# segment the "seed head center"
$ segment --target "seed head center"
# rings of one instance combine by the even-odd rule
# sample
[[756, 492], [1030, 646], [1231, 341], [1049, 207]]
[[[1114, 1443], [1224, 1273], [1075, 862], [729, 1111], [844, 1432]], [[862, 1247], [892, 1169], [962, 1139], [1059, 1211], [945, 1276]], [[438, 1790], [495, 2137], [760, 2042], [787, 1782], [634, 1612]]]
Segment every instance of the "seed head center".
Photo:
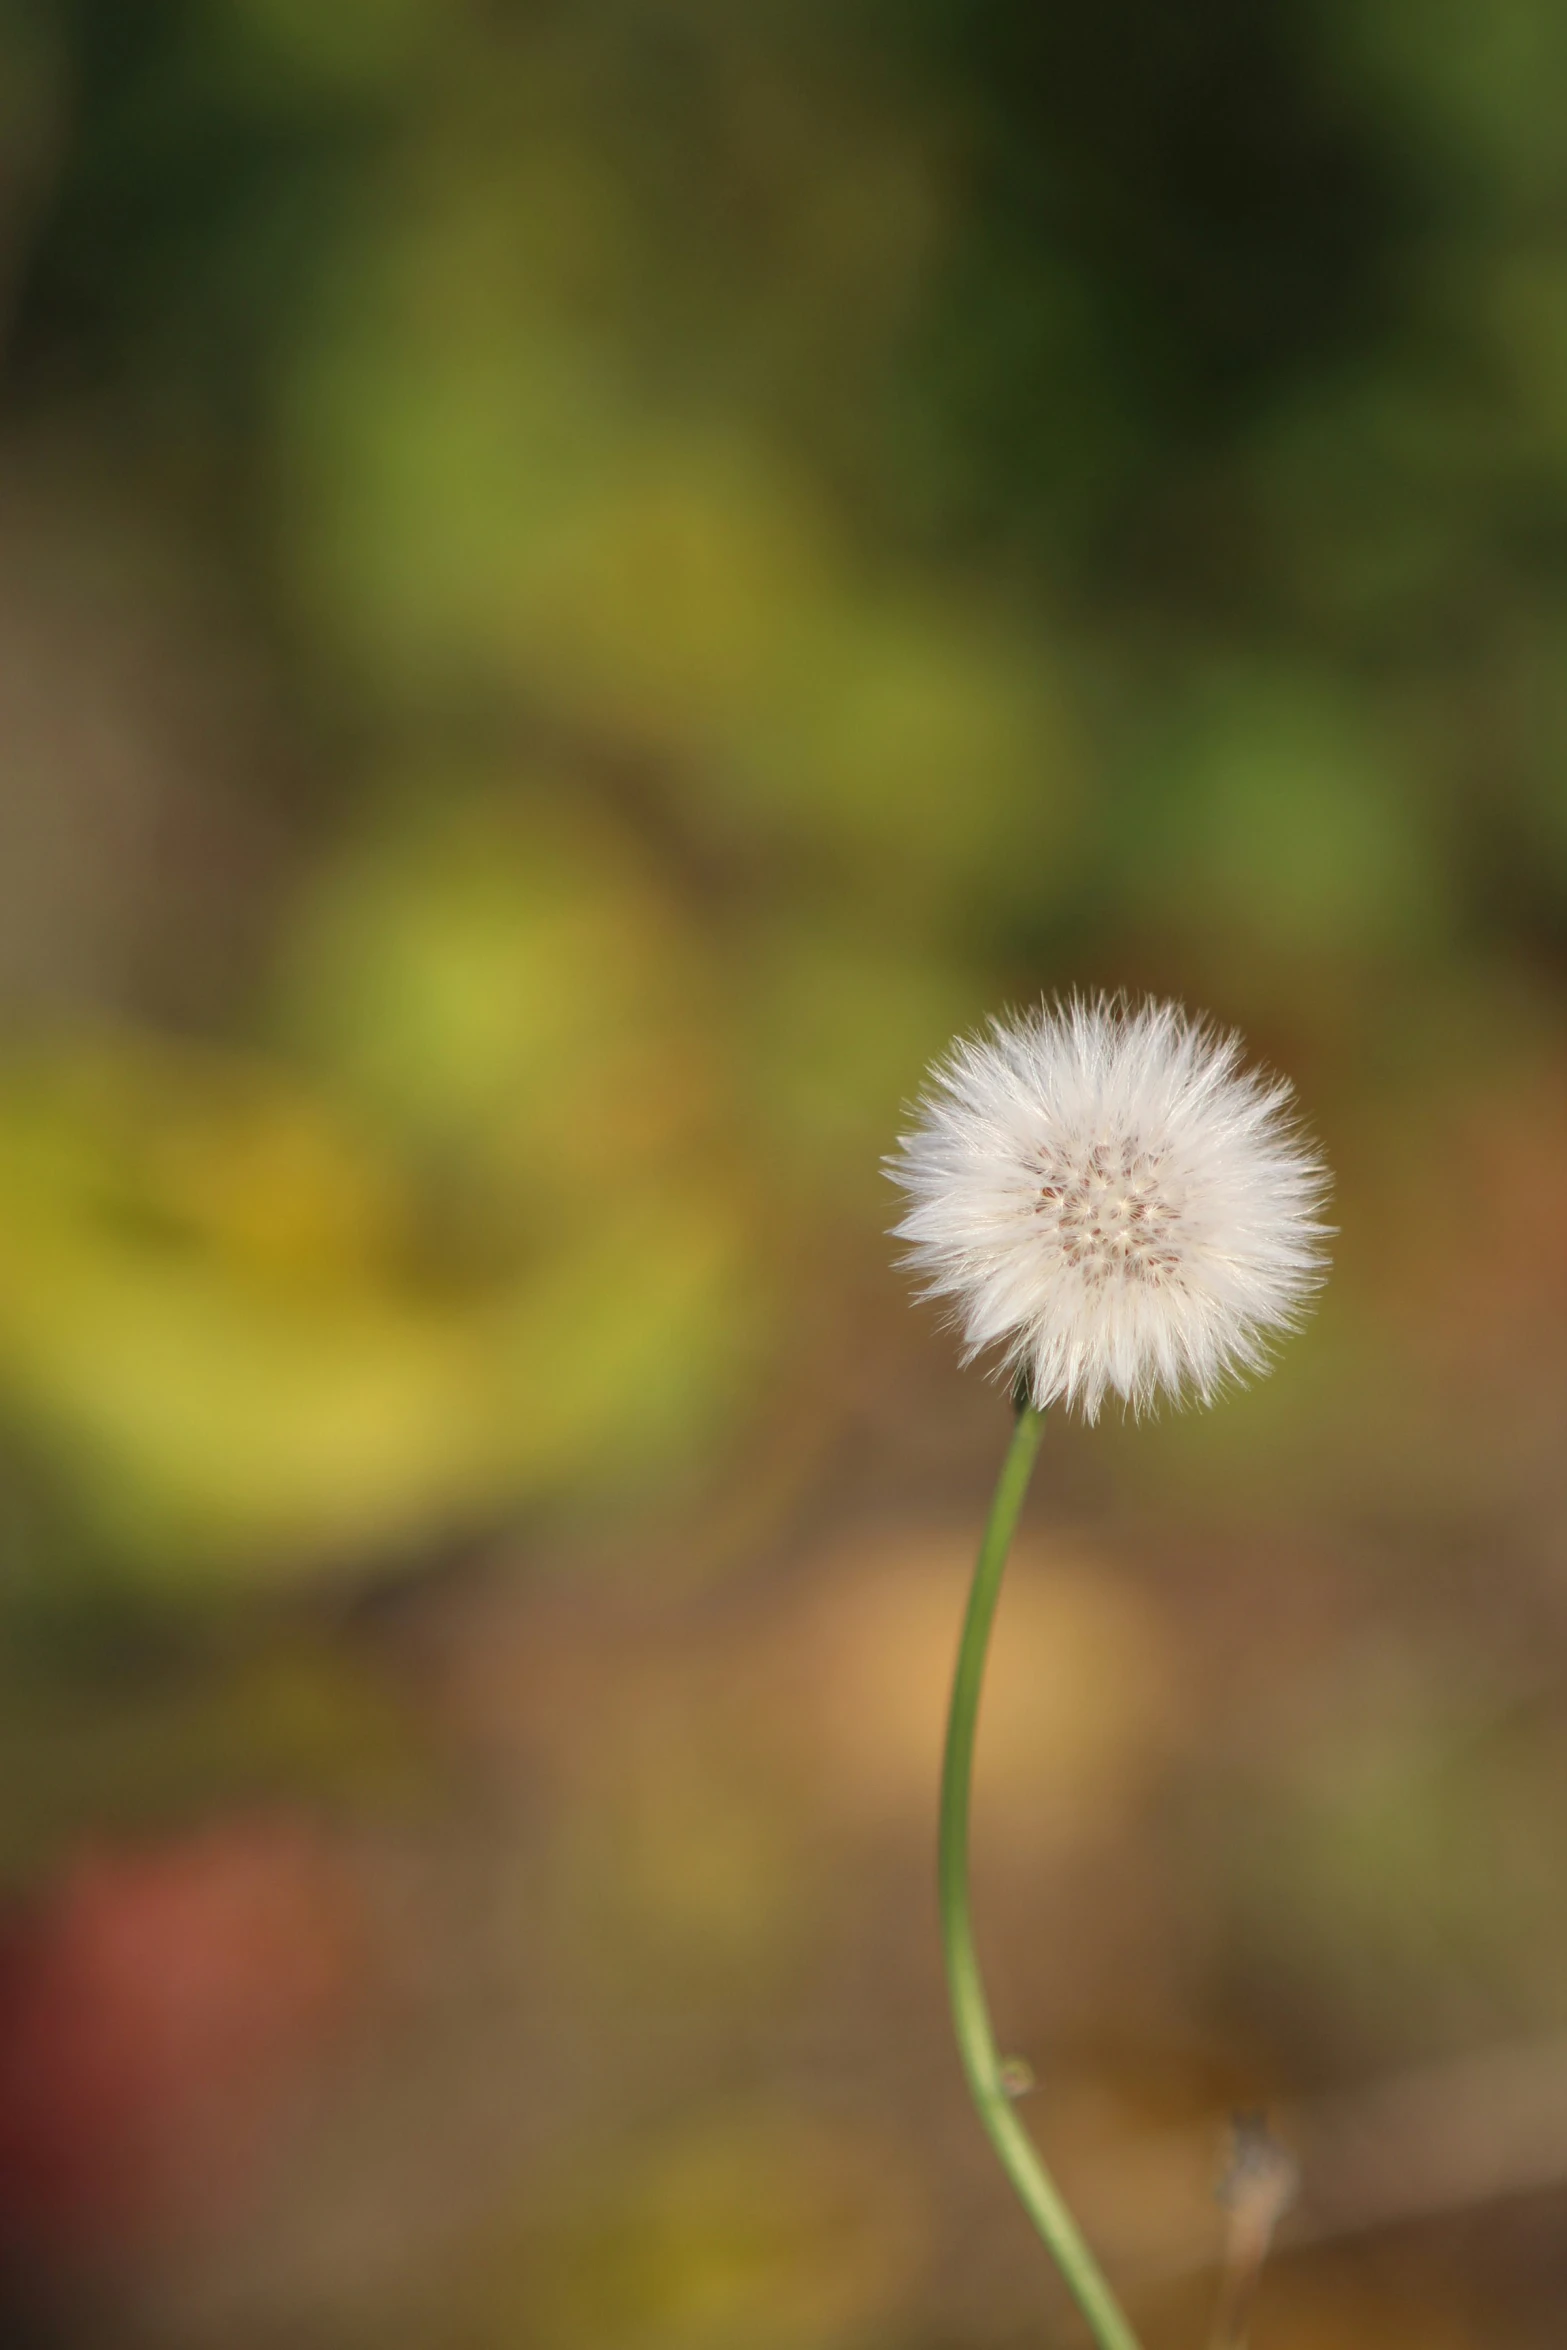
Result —
[[1035, 1211], [1059, 1244], [1062, 1261], [1093, 1288], [1115, 1281], [1163, 1286], [1179, 1269], [1182, 1216], [1169, 1182], [1163, 1154], [1129, 1137], [1070, 1146], [1042, 1146], [1037, 1153], [1039, 1180]]

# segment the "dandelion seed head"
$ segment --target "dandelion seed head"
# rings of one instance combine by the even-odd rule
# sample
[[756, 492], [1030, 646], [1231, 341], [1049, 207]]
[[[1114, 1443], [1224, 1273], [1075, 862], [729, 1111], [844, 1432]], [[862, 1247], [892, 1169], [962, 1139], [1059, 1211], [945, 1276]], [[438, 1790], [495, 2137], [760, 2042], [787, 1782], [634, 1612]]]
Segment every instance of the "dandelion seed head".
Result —
[[926, 1295], [951, 1298], [969, 1358], [995, 1346], [1002, 1371], [1021, 1379], [1037, 1407], [1061, 1401], [1094, 1420], [1110, 1392], [1139, 1412], [1161, 1396], [1208, 1402], [1225, 1382], [1266, 1367], [1269, 1339], [1293, 1326], [1325, 1272], [1327, 1168], [1295, 1121], [1289, 1084], [1243, 1067], [1241, 1041], [1169, 1004], [1102, 997], [1048, 1005], [957, 1042], [932, 1071], [916, 1124], [886, 1168], [911, 1203], [897, 1227]]

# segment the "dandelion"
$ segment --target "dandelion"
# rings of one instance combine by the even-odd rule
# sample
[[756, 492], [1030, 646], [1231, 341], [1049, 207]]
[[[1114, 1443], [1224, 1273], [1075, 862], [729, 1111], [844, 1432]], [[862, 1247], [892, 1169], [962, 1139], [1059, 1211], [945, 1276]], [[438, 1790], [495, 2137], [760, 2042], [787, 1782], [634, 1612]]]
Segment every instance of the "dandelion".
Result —
[[957, 1044], [935, 1070], [916, 1125], [887, 1167], [913, 1203], [897, 1229], [929, 1294], [953, 1299], [969, 1358], [993, 1346], [1013, 1378], [1016, 1421], [979, 1550], [959, 1645], [942, 1768], [937, 1890], [958, 2053], [981, 2121], [1009, 2179], [1072, 2292], [1100, 2350], [1139, 2350], [1134, 2332], [1015, 2110], [1016, 2060], [1000, 2056], [978, 1966], [967, 1877], [973, 1750], [986, 1655], [1007, 1554], [1033, 1469], [1045, 1407], [1058, 1401], [1095, 1420], [1109, 1392], [1139, 1412], [1161, 1395], [1210, 1401], [1225, 1381], [1263, 1368], [1271, 1338], [1293, 1326], [1324, 1273], [1326, 1167], [1294, 1122], [1289, 1084], [1245, 1069], [1239, 1040], [1166, 1005], [1100, 997], [1049, 1007]]
[[1209, 1402], [1226, 1379], [1264, 1367], [1269, 1335], [1291, 1328], [1323, 1273], [1325, 1167], [1292, 1122], [1290, 1085], [1243, 1069], [1240, 1042], [1164, 1003], [1132, 1008], [1102, 997], [1048, 1008], [957, 1044], [934, 1072], [919, 1123], [888, 1168], [913, 1201], [898, 1230], [929, 1294], [956, 1299], [968, 1358], [994, 1345], [1039, 1409], [1059, 1400], [1094, 1421], [1109, 1391], [1140, 1412], [1160, 1393]]

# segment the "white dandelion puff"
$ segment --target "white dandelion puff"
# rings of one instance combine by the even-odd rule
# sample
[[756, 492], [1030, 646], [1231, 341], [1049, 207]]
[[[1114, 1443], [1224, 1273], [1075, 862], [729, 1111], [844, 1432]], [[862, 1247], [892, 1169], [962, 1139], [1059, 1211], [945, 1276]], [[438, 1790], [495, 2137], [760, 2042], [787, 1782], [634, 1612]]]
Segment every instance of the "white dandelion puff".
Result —
[[1060, 1400], [1095, 1420], [1109, 1391], [1140, 1412], [1160, 1394], [1209, 1401], [1225, 1381], [1266, 1367], [1269, 1337], [1292, 1327], [1325, 1273], [1327, 1167], [1296, 1125], [1289, 1083], [1243, 1068], [1241, 1042], [1172, 1004], [1102, 998], [1050, 1005], [955, 1044], [933, 1071], [914, 1127], [887, 1168], [912, 1202], [895, 1234], [911, 1243], [906, 1261], [923, 1273], [923, 1294], [953, 1298], [969, 1359], [993, 1345], [1039, 1409]]

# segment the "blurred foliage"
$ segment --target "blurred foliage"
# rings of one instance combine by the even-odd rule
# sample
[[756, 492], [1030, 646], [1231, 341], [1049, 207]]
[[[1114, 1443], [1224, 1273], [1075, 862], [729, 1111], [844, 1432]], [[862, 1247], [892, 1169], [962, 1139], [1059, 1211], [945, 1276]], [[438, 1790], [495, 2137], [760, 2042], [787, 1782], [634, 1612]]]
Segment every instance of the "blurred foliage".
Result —
[[63, 1849], [94, 1838], [137, 1839], [222, 1808], [280, 1807], [309, 1800], [362, 1811], [415, 1809], [431, 1789], [430, 1763], [391, 1692], [348, 1659], [297, 1644], [239, 1658], [199, 1676], [144, 1666], [140, 1676], [82, 1675], [68, 1696], [8, 1661], [0, 1758], [9, 1780], [28, 1784], [29, 1800], [0, 1814], [0, 1883], [25, 1885]]
[[833, 1224], [864, 1235], [876, 1210], [871, 1165], [930, 1051], [987, 1001], [1081, 978], [1179, 986], [1250, 1022], [1331, 1095], [1346, 998], [1395, 1055], [1398, 1009], [1421, 975], [1519, 954], [1543, 978], [1564, 919], [1559, 586], [1549, 139], [1555, 46], [1538, 9], [1476, 50], [1412, 39], [1400, 9], [1255, 18], [1215, 2], [1177, 27], [1136, 0], [1083, 23], [1018, 7], [724, 11], [700, 1], [500, 12], [367, 0], [330, 14], [266, 0], [216, 14], [78, 4], [12, 12], [19, 171], [10, 366], [13, 430], [125, 453], [145, 539], [224, 560], [265, 632], [310, 779], [283, 792], [291, 871], [245, 1022], [175, 1043], [121, 999], [92, 1035], [32, 1026], [4, 1083], [8, 1250], [0, 1361], [14, 1416], [113, 1558], [157, 1579], [329, 1566], [580, 1487], [612, 1442], [617, 1483], [711, 1457], [790, 1332], [777, 1307]]
[[[1069, 1547], [1017, 1582], [986, 1795], [1043, 2028], [1223, 2043], [1197, 2098], [1559, 2020], [1559, 1705], [1531, 1674], [1559, 1637], [1567, 988], [1567, 33], [1547, 0], [1036, 7], [1031, 0], [333, 0], [7, 0], [0, 22], [0, 1420], [1, 1870], [24, 1885], [91, 1834], [186, 1837], [197, 1814], [312, 1802], [405, 1820], [443, 1739], [522, 1780], [497, 1933], [546, 1943], [589, 2019], [638, 2000], [769, 2018], [838, 1916], [873, 1955], [838, 1955], [859, 2034], [929, 2025], [868, 1913], [922, 1833], [957, 1553], [915, 1503], [970, 1484], [974, 1455], [942, 1341], [887, 1271], [879, 1158], [932, 1053], [987, 1009], [1072, 985], [1159, 989], [1208, 1007], [1294, 1075], [1339, 1176], [1340, 1262], [1319, 1319], [1266, 1388], [1198, 1421], [1056, 1441], [1062, 1508], [1158, 1520], [1147, 1581]], [[457, 2213], [461, 2283], [426, 2246], [444, 2340], [808, 2349], [898, 2336], [923, 2184], [833, 2122], [735, 2106], [729, 2046], [691, 2081], [521, 2219]], [[528, 1670], [431, 1646], [395, 1696], [355, 1651], [419, 1568], [510, 1525], [616, 1558], [649, 1607], [740, 1554], [766, 1562], [803, 1493], [828, 1592], [738, 1629], [681, 1619], [706, 1663], [671, 1662], [642, 1618], [610, 1660], [600, 1616]], [[227, 1883], [223, 1830], [102, 1879], [36, 1946], [117, 1950], [126, 1911], [179, 1945], [187, 1884]], [[1449, 2293], [1304, 2286], [1276, 2339], [1469, 2339]], [[1424, 1628], [1413, 1679], [1339, 1700], [1390, 1599], [1352, 1577], [1380, 1541], [1419, 1558], [1396, 1603]], [[853, 1524], [853, 1468], [884, 1449], [916, 1487], [888, 1539]], [[251, 1995], [233, 1927], [212, 2029]], [[1254, 1775], [1225, 1743], [1232, 1708], [1259, 1721]], [[451, 1647], [491, 1638], [470, 1590]]]
[[891, 2149], [822, 2129], [785, 2110], [713, 2116], [664, 2144], [638, 2148], [623, 2170], [557, 2189], [552, 2207], [533, 2212], [516, 2245], [468, 2260], [465, 2282], [441, 2307], [439, 2323], [466, 2350], [511, 2339], [520, 2305], [539, 2339], [650, 2350], [823, 2350], [857, 2340], [905, 2295], [917, 2245], [918, 2202]]

